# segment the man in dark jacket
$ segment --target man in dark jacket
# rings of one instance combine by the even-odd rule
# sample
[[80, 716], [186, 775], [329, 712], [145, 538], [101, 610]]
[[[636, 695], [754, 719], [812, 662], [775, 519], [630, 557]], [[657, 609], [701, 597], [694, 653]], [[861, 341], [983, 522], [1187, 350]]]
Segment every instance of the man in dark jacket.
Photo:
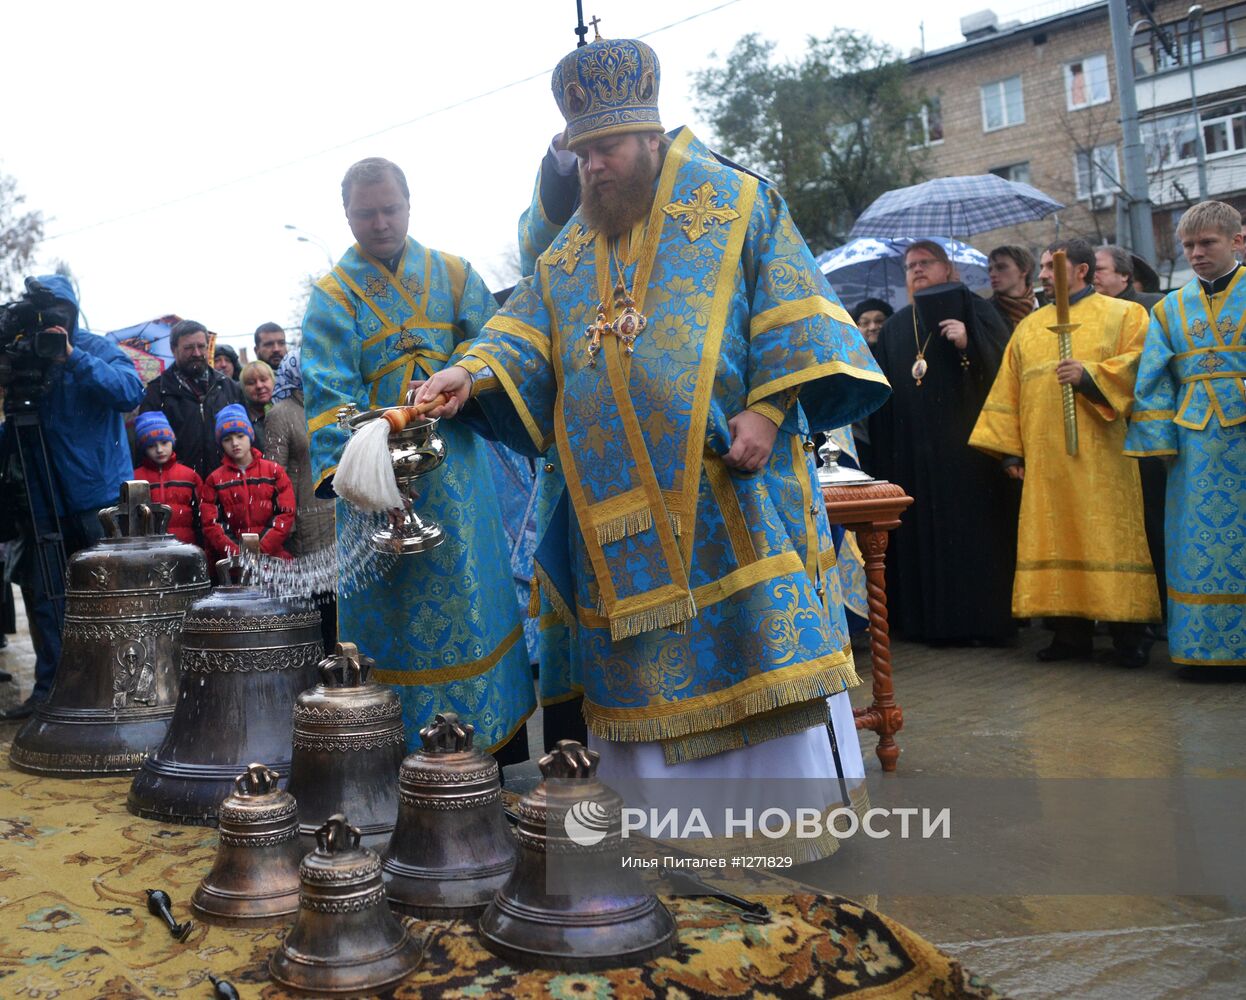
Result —
[[52, 363], [47, 387], [38, 402], [39, 421], [51, 468], [46, 468], [30, 427], [18, 427], [12, 418], [5, 421], [0, 454], [9, 455], [3, 488], [11, 497], [22, 488], [12, 476], [19, 464], [11, 435], [19, 435], [28, 470], [24, 491], [26, 499], [16, 520], [20, 550], [17, 567], [36, 656], [34, 690], [26, 701], [5, 713], [6, 718], [25, 718], [49, 695], [61, 646], [64, 582], [56, 556], [33, 542], [31, 515], [42, 533], [60, 531], [66, 558], [103, 536], [96, 512], [117, 502], [121, 486], [132, 474], [123, 415], [134, 408], [142, 397], [143, 385], [129, 357], [111, 341], [78, 328], [76, 294], [67, 278], [53, 275], [37, 279], [62, 302], [72, 304], [75, 318], [70, 325], [66, 356]]
[[191, 320], [181, 320], [170, 330], [170, 344], [176, 363], [150, 383], [141, 406], [141, 412], [162, 410], [172, 427], [177, 439], [179, 460], [204, 478], [221, 463], [221, 453], [214, 434], [217, 413], [226, 405], [243, 402], [241, 387], [208, 365], [208, 332], [202, 324]]
[[1101, 294], [1140, 304], [1149, 312], [1154, 305], [1164, 297], [1160, 294], [1135, 291], [1134, 285], [1134, 261], [1131, 253], [1118, 246], [1106, 245], [1095, 248], [1096, 266], [1094, 276], [1095, 289]]

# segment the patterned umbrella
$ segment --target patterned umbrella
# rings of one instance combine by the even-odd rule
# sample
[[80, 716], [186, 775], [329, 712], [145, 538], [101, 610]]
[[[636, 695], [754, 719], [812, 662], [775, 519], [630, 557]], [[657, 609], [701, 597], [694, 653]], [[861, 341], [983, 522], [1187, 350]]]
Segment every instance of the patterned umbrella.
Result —
[[858, 238], [818, 257], [816, 262], [843, 303], [849, 308], [863, 299], [871, 297], [884, 299], [897, 309], [907, 304], [908, 299], [903, 262], [904, 248], [918, 239], [927, 239], [942, 246], [957, 269], [961, 280], [974, 292], [989, 291], [986, 256], [971, 246], [958, 240], [941, 237], [904, 237], [897, 239]]
[[852, 237], [897, 237], [919, 232], [938, 232], [956, 236], [967, 236], [1001, 227], [1042, 218], [1065, 207], [1028, 184], [1006, 180], [994, 174], [939, 178], [916, 185], [887, 192], [874, 201], [858, 219], [851, 232]]

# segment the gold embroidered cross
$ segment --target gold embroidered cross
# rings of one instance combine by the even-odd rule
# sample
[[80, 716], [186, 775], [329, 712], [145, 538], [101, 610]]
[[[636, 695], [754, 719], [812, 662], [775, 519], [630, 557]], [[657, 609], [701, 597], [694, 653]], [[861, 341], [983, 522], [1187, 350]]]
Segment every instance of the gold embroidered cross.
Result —
[[421, 346], [416, 331], [412, 329], [407, 329], [402, 331], [394, 346], [401, 353], [409, 353], [415, 351]]
[[675, 219], [682, 219], [681, 227], [689, 242], [694, 242], [706, 233], [709, 226], [723, 223], [738, 219], [740, 214], [728, 207], [720, 207], [715, 205], [717, 194], [712, 184], [707, 180], [695, 190], [689, 201], [683, 202], [676, 201], [663, 206], [663, 212]]
[[574, 271], [586, 246], [592, 242], [593, 237], [591, 233], [583, 230], [579, 223], [574, 223], [570, 229], [564, 242], [559, 248], [548, 255], [547, 262], [552, 267], [561, 266], [565, 274], [571, 275]]
[[1197, 362], [1197, 367], [1202, 368], [1208, 375], [1213, 374], [1224, 366], [1225, 362], [1223, 358], [1216, 354], [1206, 354]]
[[1233, 326], [1233, 318], [1228, 315], [1224, 315], [1218, 320], [1217, 327], [1222, 336], [1226, 336], [1230, 333]]
[[1200, 317], [1193, 320], [1190, 325], [1190, 330], [1195, 339], [1200, 338], [1209, 330], [1209, 324], [1202, 318]]
[[413, 297], [419, 297], [423, 292], [423, 288], [421, 283], [416, 275], [410, 275], [402, 277], [401, 282], [404, 289]]
[[364, 284], [364, 291], [367, 296], [371, 298], [383, 298], [387, 296], [389, 284], [379, 276], [375, 274], [368, 274], [365, 279]]

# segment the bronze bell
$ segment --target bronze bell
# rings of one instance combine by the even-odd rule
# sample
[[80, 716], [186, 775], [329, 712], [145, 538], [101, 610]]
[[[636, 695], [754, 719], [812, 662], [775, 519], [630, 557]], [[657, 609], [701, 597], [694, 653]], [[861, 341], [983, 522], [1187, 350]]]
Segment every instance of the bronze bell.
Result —
[[517, 835], [521, 852], [513, 873], [480, 918], [479, 931], [486, 947], [509, 962], [546, 969], [580, 972], [635, 965], [670, 953], [675, 943], [675, 924], [669, 912], [654, 895], [644, 891], [634, 870], [622, 867], [620, 796], [596, 778], [598, 755], [572, 740], [563, 740], [539, 762], [544, 781], [519, 801]]
[[208, 591], [209, 579], [204, 553], [166, 533], [171, 511], [167, 505], [150, 503], [150, 485], [142, 480], [123, 483], [119, 503], [98, 513], [107, 535], [91, 547], [74, 555], [69, 562], [62, 649], [50, 695], [16, 736], [9, 756], [13, 766], [23, 771], [62, 778], [78, 778], [135, 772], [163, 740], [177, 700], [179, 651], [176, 640], [188, 604]]
[[472, 746], [474, 727], [460, 723], [454, 713], [437, 714], [433, 723], [419, 731], [423, 747], [401, 762], [398, 816], [392, 839], [382, 858], [390, 904], [397, 911], [428, 919], [478, 917], [512, 872], [519, 849], [503, 813], [498, 765], [493, 758]]
[[[194, 603], [186, 613], [181, 636], [182, 679], [177, 705], [163, 744], [147, 760], [131, 785], [127, 806], [132, 814], [171, 823], [216, 825], [218, 808], [239, 774], [252, 761], [265, 761], [280, 773], [288, 773], [292, 746], [290, 714], [298, 694], [314, 682], [316, 665], [323, 652], [318, 611], [300, 609], [247, 585], [223, 585]], [[258, 553], [258, 536], [244, 535], [244, 548]]]
[[373, 992], [397, 982], [415, 970], [422, 958], [423, 946], [387, 906], [379, 859], [374, 852], [360, 845], [360, 832], [337, 813], [315, 832], [317, 847], [305, 856], [300, 867], [301, 886], [299, 912], [281, 947], [269, 959], [270, 976], [281, 985], [321, 995]]
[[388, 687], [368, 680], [374, 661], [360, 655], [354, 643], [338, 643], [335, 654], [319, 663], [321, 682], [298, 696], [293, 715], [293, 751], [288, 789], [298, 802], [299, 830], [306, 848], [327, 816], [346, 811], [355, 819], [365, 846], [380, 851], [389, 841], [398, 811], [398, 773], [406, 747], [399, 697]]
[[298, 838], [297, 813], [294, 797], [278, 788], [278, 773], [256, 762], [235, 779], [234, 788], [221, 804], [219, 812], [219, 845], [213, 867], [192, 895], [191, 904], [197, 915], [215, 923], [229, 924], [268, 920], [295, 914], [299, 905], [299, 866], [302, 853]]

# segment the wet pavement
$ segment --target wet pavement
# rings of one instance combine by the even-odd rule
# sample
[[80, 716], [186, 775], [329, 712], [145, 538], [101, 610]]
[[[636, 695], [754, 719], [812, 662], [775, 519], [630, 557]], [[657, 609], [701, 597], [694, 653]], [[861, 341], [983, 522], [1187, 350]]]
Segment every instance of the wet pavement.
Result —
[[[1246, 778], [1246, 676], [1211, 679], [1187, 674], [1168, 662], [1164, 644], [1157, 645], [1150, 667], [1132, 672], [1100, 661], [1041, 665], [1033, 657], [1047, 633], [1029, 628], [1014, 648], [934, 649], [897, 641], [892, 649], [898, 703], [904, 708], [905, 726], [900, 735], [900, 773], [945, 778], [1087, 778]], [[1246, 996], [1246, 899], [1220, 896], [1022, 895], [883, 895], [864, 901], [944, 947], [1011, 997], [1031, 999], [1065, 997], [1095, 1000], [1148, 1000], [1152, 998], [1240, 998]], [[28, 694], [34, 652], [23, 630], [0, 653], [0, 667], [15, 674], [16, 683], [0, 684], [0, 709]], [[507, 769], [508, 786], [532, 778], [542, 742], [539, 714], [528, 724], [532, 761]], [[1162, 865], [1188, 845], [1157, 840], [1154, 851], [1136, 860], [1139, 865]], [[880, 773], [872, 734], [861, 734], [870, 786], [892, 779]], [[854, 864], [854, 850], [887, 851], [885, 842], [858, 846], [855, 842], [824, 864]], [[865, 654], [857, 654], [864, 684], [854, 692], [854, 704], [867, 704], [869, 680]], [[0, 722], [0, 743], [10, 742], [19, 724]], [[1028, 851], [1016, 852], [1019, 871], [1035, 864]]]

